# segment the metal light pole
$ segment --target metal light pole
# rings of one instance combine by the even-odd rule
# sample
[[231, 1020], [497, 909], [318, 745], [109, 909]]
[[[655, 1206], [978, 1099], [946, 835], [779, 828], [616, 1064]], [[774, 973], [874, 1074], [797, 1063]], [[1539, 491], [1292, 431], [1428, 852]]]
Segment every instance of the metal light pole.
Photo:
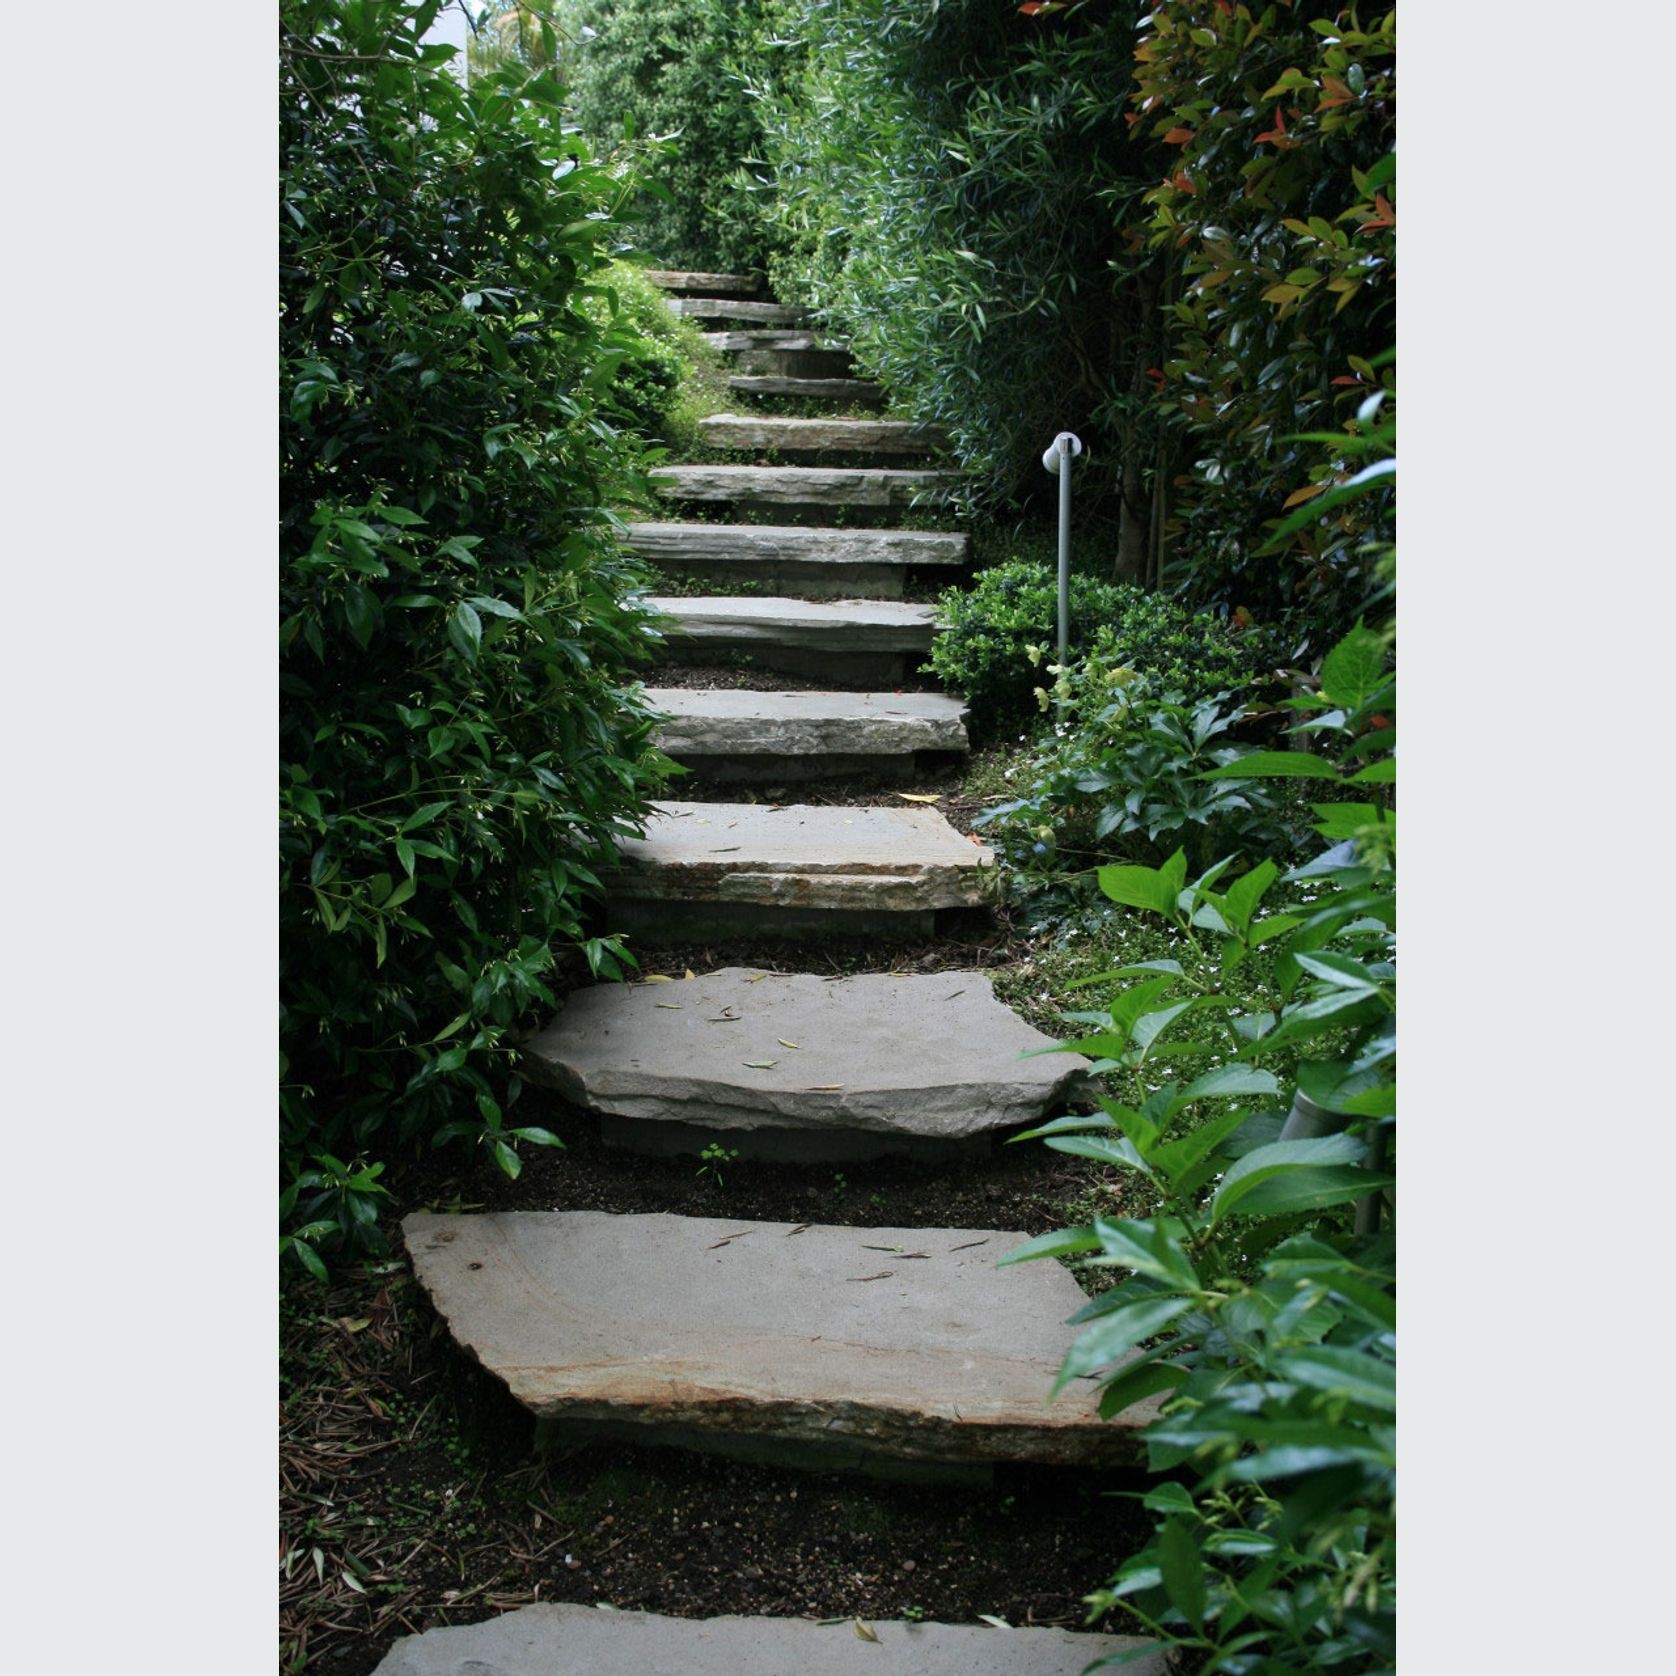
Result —
[[1059, 477], [1058, 524], [1058, 571], [1057, 594], [1058, 663], [1062, 671], [1067, 663], [1069, 635], [1069, 565], [1071, 478], [1068, 461], [1084, 453], [1082, 442], [1072, 433], [1064, 430], [1057, 435], [1042, 456], [1043, 467]]

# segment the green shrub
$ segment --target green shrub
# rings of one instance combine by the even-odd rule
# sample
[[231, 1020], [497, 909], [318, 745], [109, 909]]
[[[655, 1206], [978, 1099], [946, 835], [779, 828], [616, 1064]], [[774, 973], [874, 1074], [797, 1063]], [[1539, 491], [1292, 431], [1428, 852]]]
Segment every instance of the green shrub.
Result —
[[1262, 552], [1264, 536], [1290, 507], [1349, 475], [1347, 463], [1299, 440], [1298, 433], [1357, 432], [1359, 407], [1382, 383], [1372, 359], [1393, 340], [1395, 327], [1395, 12], [1374, 7], [1364, 25], [1357, 6], [1306, 0], [1291, 5], [1223, 6], [1200, 0], [1163, 0], [1149, 9], [1132, 100], [1137, 128], [1151, 134], [1170, 159], [1150, 192], [1150, 244], [1180, 265], [1169, 301], [1171, 346], [1158, 371], [1160, 414], [1172, 432], [1178, 475], [1171, 497], [1172, 538], [1184, 584], [1196, 599], [1246, 605], [1268, 617], [1287, 610], [1319, 623], [1323, 645], [1361, 608], [1372, 581], [1366, 542], [1390, 531], [1390, 495], [1364, 496], [1296, 529], [1277, 558]]
[[369, 1146], [466, 1134], [511, 1172], [519, 1141], [551, 1141], [544, 1131], [513, 1127], [515, 1029], [551, 997], [545, 979], [563, 947], [583, 942], [599, 970], [618, 969], [610, 941], [586, 938], [584, 918], [616, 836], [644, 812], [661, 760], [647, 745], [652, 720], [623, 676], [646, 642], [640, 570], [619, 548], [606, 507], [639, 480], [640, 443], [613, 427], [607, 408], [613, 352], [638, 340], [602, 326], [578, 305], [633, 186], [583, 157], [562, 127], [557, 83], [517, 65], [463, 87], [447, 67], [448, 51], [419, 44], [435, 0], [286, 0], [281, 10], [280, 827], [282, 1138], [289, 1207], [308, 1227], [375, 1244], [376, 1167], [360, 1163]]
[[[1138, 1172], [1159, 1209], [1147, 1218], [1109, 1218], [1035, 1239], [1000, 1260], [1083, 1256], [1125, 1277], [1072, 1318], [1084, 1329], [1067, 1354], [1057, 1389], [1082, 1376], [1101, 1384], [1100, 1413], [1111, 1419], [1147, 1396], [1165, 1399], [1143, 1434], [1151, 1468], [1190, 1474], [1146, 1492], [1158, 1522], [1154, 1541], [1089, 1598], [1092, 1621], [1119, 1607], [1207, 1671], [1326, 1671], [1365, 1676], [1394, 1668], [1396, 1362], [1394, 1236], [1382, 1227], [1385, 1189], [1395, 1186], [1396, 1030], [1394, 681], [1382, 636], [1359, 626], [1325, 658], [1320, 691], [1297, 731], [1318, 749], [1255, 753], [1223, 773], [1309, 779], [1327, 852], [1284, 878], [1269, 859], [1241, 872], [1230, 856], [1193, 881], [1180, 850], [1159, 866], [1104, 866], [1098, 884], [1113, 904], [1164, 921], [1174, 941], [1171, 957], [1082, 980], [1099, 1004], [1067, 1018], [1088, 1033], [1061, 1046], [1098, 1056], [1099, 1113], [1059, 1118], [1032, 1132], [1057, 1150]], [[1228, 980], [1269, 955], [1264, 994]], [[1288, 1106], [1307, 1121], [1287, 1132]]]
[[1279, 558], [1258, 553], [1288, 507], [1348, 476], [1345, 462], [1300, 451], [1297, 432], [1354, 432], [1360, 403], [1381, 384], [1371, 357], [1391, 339], [1395, 273], [1394, 12], [1362, 24], [1356, 6], [1167, 0], [1151, 5], [1054, 3], [1026, 8], [980, 0], [809, 0], [805, 68], [763, 92], [776, 185], [769, 207], [788, 246], [773, 268], [780, 292], [816, 306], [914, 418], [944, 425], [983, 509], [1048, 493], [1038, 454], [1056, 430], [1073, 428], [1091, 448], [1078, 470], [1080, 505], [1118, 522], [1117, 577], [1168, 585], [1191, 602], [1304, 622], [1322, 646], [1359, 610], [1369, 584], [1365, 534], [1389, 524], [1389, 504], [1369, 499], [1300, 528]]
[[976, 819], [1010, 870], [1010, 895], [1029, 899], [1043, 879], [1061, 884], [1069, 874], [1091, 883], [1093, 866], [1116, 859], [1154, 861], [1179, 845], [1201, 869], [1217, 855], [1254, 848], [1290, 848], [1291, 834], [1277, 815], [1275, 800], [1254, 783], [1203, 777], [1236, 762], [1249, 751], [1231, 736], [1247, 712], [1224, 692], [1192, 703], [1122, 666], [1092, 664], [1071, 683], [1077, 695], [1025, 771], [1021, 796], [988, 809]]
[[[927, 669], [970, 700], [980, 735], [1043, 713], [1057, 646], [1057, 577], [1053, 566], [1015, 559], [978, 574], [971, 590], [947, 589], [939, 598], [939, 616], [946, 626], [934, 642]], [[1089, 661], [1103, 669], [1123, 666], [1151, 675], [1190, 698], [1247, 683], [1258, 667], [1257, 644], [1206, 613], [1192, 613], [1170, 599], [1132, 584], [1110, 583], [1076, 572], [1070, 578], [1070, 638], [1074, 663]]]
[[798, 56], [789, 28], [800, 8], [790, 0], [736, 6], [731, 0], [566, 0], [561, 9], [576, 119], [589, 138], [610, 149], [674, 135], [672, 142], [644, 161], [656, 192], [636, 207], [636, 242], [663, 267], [749, 272], [764, 269], [774, 243], [749, 164], [763, 155], [759, 101], [747, 90], [748, 79], [772, 84]]
[[605, 390], [605, 398], [625, 426], [646, 436], [669, 441], [681, 440], [684, 386], [693, 367], [711, 355], [695, 322], [675, 314], [668, 306], [668, 293], [651, 283], [637, 266], [618, 260], [595, 278], [582, 310], [617, 345], [625, 345]]
[[944, 425], [982, 503], [991, 506], [1048, 483], [1038, 458], [1049, 438], [1069, 425], [1092, 449], [1078, 473], [1092, 495], [1115, 493], [1126, 465], [1125, 405], [1147, 399], [1144, 369], [1162, 354], [1155, 296], [1129, 283], [1114, 284], [1114, 267], [1154, 266], [1140, 249], [1146, 164], [1123, 119], [1138, 5], [1083, 6], [1044, 24], [996, 1], [812, 0], [806, 7], [807, 67], [763, 92], [776, 179], [770, 209], [789, 246], [772, 267], [779, 292], [824, 310], [868, 373], [883, 380], [915, 418]]

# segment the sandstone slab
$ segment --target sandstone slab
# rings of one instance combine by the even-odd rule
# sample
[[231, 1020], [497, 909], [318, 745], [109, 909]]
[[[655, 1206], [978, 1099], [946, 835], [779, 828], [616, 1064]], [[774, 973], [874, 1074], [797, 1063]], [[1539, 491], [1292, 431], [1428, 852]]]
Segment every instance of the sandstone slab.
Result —
[[645, 602], [663, 614], [659, 624], [669, 653], [700, 661], [722, 655], [742, 655], [755, 664], [811, 676], [841, 687], [893, 687], [901, 683], [910, 658], [918, 663], [928, 651], [937, 629], [934, 606], [867, 599], [827, 603], [791, 597], [659, 596]]
[[883, 567], [960, 566], [969, 560], [971, 543], [966, 533], [950, 531], [878, 530], [781, 525], [669, 521], [632, 523], [627, 526], [627, 544], [639, 554], [665, 566], [701, 563], [736, 563], [758, 565], [797, 565], [838, 569], [855, 566]]
[[[703, 1676], [1078, 1676], [1090, 1663], [1137, 1648], [1137, 1638], [1044, 1628], [1019, 1628], [866, 1620], [876, 1640], [861, 1640], [850, 1621], [827, 1624], [799, 1618], [726, 1617], [693, 1619], [572, 1604], [540, 1604], [523, 1607], [473, 1625], [444, 1627], [400, 1639], [373, 1676]], [[1123, 1666], [1135, 1676], [1164, 1676], [1166, 1662], [1161, 1654]]]
[[738, 779], [803, 780], [884, 768], [911, 773], [919, 752], [964, 752], [968, 747], [965, 705], [960, 699], [941, 693], [817, 691], [780, 692], [722, 688], [710, 689], [646, 687], [645, 701], [664, 716], [654, 736], [659, 750], [696, 771]]
[[734, 355], [733, 365], [742, 374], [800, 378], [835, 379], [849, 377], [853, 369], [850, 353], [847, 348], [829, 347], [809, 350], [788, 350], [762, 349], [743, 351]]
[[646, 604], [664, 617], [659, 626], [669, 639], [682, 642], [711, 642], [732, 647], [759, 644], [790, 645], [835, 652], [852, 651], [928, 652], [936, 631], [936, 609], [933, 605], [875, 601], [815, 602], [791, 597], [660, 596], [647, 599]]
[[559, 1016], [524, 1048], [532, 1073], [576, 1104], [601, 1113], [651, 1124], [678, 1123], [702, 1132], [859, 1130], [875, 1136], [957, 1140], [1031, 1122], [1079, 1090], [1090, 1062], [1074, 1054], [1038, 1054], [1053, 1042], [995, 999], [990, 980], [981, 973], [863, 974], [837, 979], [733, 967], [672, 983], [604, 984], [571, 994]]
[[875, 382], [851, 378], [805, 378], [741, 374], [728, 378], [729, 387], [744, 394], [879, 405], [885, 400], [883, 388]]
[[916, 469], [692, 464], [657, 468], [651, 475], [656, 492], [668, 499], [709, 502], [743, 502], [767, 505], [903, 508], [942, 497], [960, 481], [957, 473]]
[[811, 331], [771, 328], [761, 328], [705, 333], [704, 338], [710, 347], [720, 353], [731, 354], [755, 351], [779, 353], [816, 351], [847, 354], [846, 347]]
[[694, 271], [646, 269], [643, 276], [653, 284], [671, 291], [697, 294], [752, 295], [762, 289], [759, 276]]
[[750, 301], [713, 295], [670, 298], [668, 306], [676, 314], [691, 318], [733, 320], [771, 325], [798, 326], [806, 324], [810, 317], [806, 309], [772, 302]]
[[1133, 1464], [1152, 1404], [1102, 1422], [1094, 1380], [1076, 1380], [1051, 1403], [1048, 1393], [1078, 1329], [1064, 1324], [1087, 1300], [1070, 1272], [1051, 1260], [998, 1268], [995, 1261], [1026, 1236], [992, 1229], [827, 1226], [732, 1219], [577, 1211], [407, 1216], [402, 1225], [413, 1267], [458, 1341], [542, 1421], [643, 1425], [702, 1443], [706, 1433], [810, 1443], [826, 1466], [845, 1448], [857, 1457], [946, 1463]]
[[818, 806], [664, 801], [656, 804], [643, 836], [621, 841], [618, 866], [605, 878], [613, 924], [628, 921], [647, 939], [699, 922], [807, 932], [848, 928], [859, 920], [882, 929], [906, 922], [904, 928], [919, 929], [938, 910], [973, 908], [984, 902], [984, 881], [995, 864], [992, 851], [961, 836], [936, 810], [921, 808]]
[[753, 451], [862, 453], [892, 455], [931, 454], [946, 442], [946, 433], [939, 427], [897, 420], [792, 418], [764, 415], [717, 414], [700, 421], [701, 440], [713, 447]]

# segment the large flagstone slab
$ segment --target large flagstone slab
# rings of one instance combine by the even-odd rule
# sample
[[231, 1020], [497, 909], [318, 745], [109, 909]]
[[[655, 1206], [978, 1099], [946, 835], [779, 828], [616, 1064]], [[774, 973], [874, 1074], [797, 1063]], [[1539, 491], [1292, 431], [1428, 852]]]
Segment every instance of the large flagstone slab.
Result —
[[995, 865], [992, 851], [963, 837], [937, 810], [920, 807], [866, 807], [660, 801], [642, 836], [621, 841], [618, 867], [606, 879], [612, 902], [747, 904], [771, 908], [913, 913], [979, 905], [984, 899], [983, 875]]
[[554, 1422], [603, 1422], [702, 1447], [708, 1437], [769, 1439], [782, 1449], [806, 1445], [820, 1467], [876, 1459], [928, 1463], [1117, 1464], [1138, 1458], [1137, 1427], [1151, 1416], [1146, 1406], [1110, 1422], [1097, 1417], [1098, 1384], [1077, 1379], [1052, 1403], [1048, 1394], [1077, 1329], [1064, 1324], [1087, 1300], [1069, 1271], [1049, 1260], [998, 1268], [995, 1261], [1025, 1236], [991, 1229], [855, 1227], [576, 1211], [407, 1216], [402, 1225], [416, 1273], [459, 1342], [539, 1418]]
[[811, 598], [902, 598], [907, 567], [960, 566], [969, 560], [969, 537], [961, 532], [874, 530], [773, 525], [742, 525], [674, 521], [629, 524], [626, 543], [637, 553], [672, 571], [701, 577], [720, 585], [743, 580]]
[[655, 491], [662, 497], [678, 501], [737, 502], [776, 506], [907, 508], [919, 501], [937, 501], [960, 482], [960, 474], [948, 471], [884, 468], [690, 464], [658, 467], [650, 474]]
[[[854, 1622], [822, 1623], [800, 1618], [727, 1617], [692, 1619], [572, 1604], [538, 1604], [474, 1624], [439, 1628], [398, 1641], [373, 1676], [1078, 1676], [1089, 1664], [1141, 1646], [1137, 1638], [1062, 1630], [866, 1620], [872, 1640], [858, 1634]], [[1124, 1665], [1131, 1676], [1164, 1676], [1164, 1659], [1159, 1655]]]
[[729, 387], [741, 393], [758, 396], [781, 396], [807, 400], [828, 400], [837, 402], [881, 405], [886, 397], [882, 387], [874, 382], [851, 378], [800, 378], [742, 374], [728, 377]]
[[754, 294], [762, 288], [760, 276], [697, 271], [646, 269], [643, 276], [652, 283], [671, 291], [701, 294]]
[[701, 1135], [783, 1129], [817, 1142], [832, 1131], [859, 1131], [875, 1137], [958, 1140], [1033, 1121], [1078, 1091], [1090, 1062], [1074, 1054], [1038, 1052], [1054, 1044], [995, 998], [989, 978], [980, 972], [862, 974], [836, 979], [732, 967], [674, 982], [600, 985], [571, 994], [560, 1013], [524, 1050], [534, 1074], [579, 1106], [650, 1126], [682, 1125]]
[[863, 600], [838, 602], [816, 602], [793, 597], [755, 596], [656, 596], [644, 602], [668, 620], [658, 626], [672, 642], [712, 643], [728, 647], [781, 646], [830, 652], [928, 652], [936, 631], [936, 607], [929, 604]]
[[647, 686], [646, 703], [664, 715], [655, 737], [660, 750], [692, 769], [736, 779], [797, 780], [894, 767], [901, 773], [911, 772], [918, 752], [965, 752], [968, 747], [965, 703], [947, 694], [831, 691], [765, 691], [729, 688], [698, 689]]
[[662, 596], [649, 598], [645, 603], [660, 614], [666, 654], [702, 662], [722, 658], [744, 658], [753, 665], [812, 677], [835, 689], [899, 687], [911, 664], [918, 665], [931, 646], [937, 627], [935, 606], [882, 600], [813, 601], [796, 597], [711, 595], [698, 597]]
[[947, 439], [941, 427], [897, 420], [792, 418], [769, 415], [718, 414], [700, 421], [701, 440], [712, 447], [752, 451], [805, 452], [833, 451], [880, 454], [933, 454]]

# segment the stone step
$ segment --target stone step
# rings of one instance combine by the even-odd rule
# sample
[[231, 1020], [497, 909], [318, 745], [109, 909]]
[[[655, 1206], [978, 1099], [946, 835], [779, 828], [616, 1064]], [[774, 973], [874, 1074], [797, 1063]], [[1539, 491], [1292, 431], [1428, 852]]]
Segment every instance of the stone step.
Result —
[[848, 347], [811, 332], [779, 329], [762, 329], [704, 333], [705, 340], [714, 350], [733, 357], [736, 370], [744, 374], [800, 378], [830, 379], [847, 377], [852, 367]]
[[653, 284], [675, 292], [699, 294], [752, 296], [763, 288], [759, 276], [692, 271], [644, 269], [644, 277]]
[[645, 1151], [698, 1153], [719, 1134], [751, 1156], [837, 1161], [902, 1152], [936, 1152], [1035, 1120], [1080, 1090], [1090, 1062], [1070, 1053], [1036, 1054], [1054, 1044], [995, 999], [990, 978], [976, 971], [857, 975], [835, 979], [809, 974], [776, 975], [731, 967], [669, 983], [603, 984], [569, 995], [561, 1013], [523, 1049], [531, 1075], [568, 1099], [603, 1116], [607, 1141]]
[[707, 661], [717, 656], [742, 654], [757, 666], [832, 680], [840, 686], [897, 686], [905, 676], [911, 659], [916, 666], [929, 650], [936, 631], [936, 608], [932, 605], [876, 601], [813, 602], [797, 598], [705, 596], [701, 597], [657, 596], [644, 602], [664, 617], [660, 624], [670, 655]]
[[960, 834], [937, 810], [924, 807], [863, 807], [666, 801], [655, 803], [643, 837], [621, 840], [617, 866], [605, 878], [609, 924], [648, 944], [737, 931], [784, 935], [932, 931], [938, 911], [979, 907], [994, 864], [994, 852]]
[[655, 735], [656, 746], [680, 764], [709, 777], [763, 783], [783, 783], [864, 773], [910, 779], [920, 752], [963, 753], [969, 748], [964, 701], [942, 693], [815, 691], [774, 692], [727, 688], [646, 687], [647, 705], [665, 715]]
[[652, 474], [653, 485], [661, 496], [676, 501], [737, 502], [758, 505], [821, 507], [848, 506], [898, 509], [939, 499], [961, 481], [958, 472], [883, 468], [725, 465], [706, 464], [659, 467]]
[[852, 378], [805, 378], [742, 374], [729, 377], [728, 385], [743, 394], [873, 405], [881, 405], [885, 399], [883, 388], [875, 382]]
[[754, 451], [809, 452], [834, 451], [885, 454], [930, 454], [946, 443], [946, 434], [941, 427], [894, 420], [794, 418], [760, 415], [718, 414], [700, 421], [701, 438], [707, 446]]
[[712, 332], [703, 334], [704, 340], [712, 349], [724, 354], [735, 354], [750, 351], [823, 351], [847, 354], [847, 347], [810, 331], [767, 329]]
[[[470, 1625], [449, 1625], [399, 1639], [373, 1676], [642, 1676], [941, 1676], [1078, 1676], [1091, 1663], [1134, 1651], [1144, 1645], [1138, 1638], [1046, 1628], [865, 1620], [872, 1642], [860, 1637], [850, 1619], [827, 1623], [796, 1617], [680, 1618], [633, 1610], [603, 1610], [591, 1605], [541, 1603], [522, 1607]], [[1161, 1654], [1125, 1663], [1127, 1676], [1165, 1676], [1165, 1659]]]
[[996, 1266], [1026, 1235], [996, 1229], [855, 1227], [648, 1214], [575, 1211], [408, 1215], [401, 1223], [413, 1268], [458, 1342], [563, 1442], [602, 1424], [618, 1435], [691, 1447], [749, 1441], [791, 1465], [839, 1471], [894, 1461], [971, 1466], [1016, 1462], [1093, 1467], [1136, 1463], [1139, 1429], [1156, 1411], [1155, 1401], [1108, 1422], [1098, 1418], [1099, 1385], [1079, 1378], [1050, 1404], [1048, 1394], [1078, 1330], [1064, 1323], [1088, 1301], [1069, 1271], [1052, 1261]]
[[629, 547], [668, 571], [702, 577], [717, 584], [750, 581], [821, 599], [842, 598], [901, 599], [907, 566], [961, 566], [969, 560], [969, 536], [958, 532], [837, 529], [783, 525], [731, 525], [696, 522], [631, 523], [626, 530]]
[[712, 296], [669, 298], [668, 307], [676, 314], [691, 318], [740, 321], [765, 325], [801, 326], [807, 324], [811, 317], [804, 308], [770, 302], [752, 301]]

